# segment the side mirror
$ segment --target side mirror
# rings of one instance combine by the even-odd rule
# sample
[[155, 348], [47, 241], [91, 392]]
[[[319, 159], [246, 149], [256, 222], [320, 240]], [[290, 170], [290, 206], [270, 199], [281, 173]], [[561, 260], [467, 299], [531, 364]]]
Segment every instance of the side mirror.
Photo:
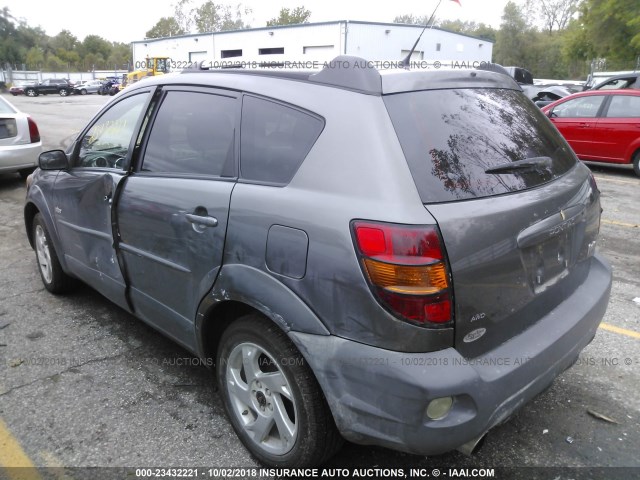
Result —
[[69, 168], [69, 161], [67, 156], [64, 151], [60, 150], [53, 150], [44, 152], [39, 155], [39, 165], [40, 169], [45, 170], [64, 170]]

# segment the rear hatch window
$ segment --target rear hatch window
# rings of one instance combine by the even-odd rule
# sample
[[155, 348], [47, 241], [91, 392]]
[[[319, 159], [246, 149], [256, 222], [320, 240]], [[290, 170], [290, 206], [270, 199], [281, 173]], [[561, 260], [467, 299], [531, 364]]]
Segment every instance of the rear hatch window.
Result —
[[[441, 231], [451, 268], [455, 310], [455, 348], [466, 357], [473, 357], [486, 353], [521, 332], [551, 312], [585, 281], [599, 228], [600, 207], [598, 193], [585, 166], [578, 164], [571, 150], [548, 120], [521, 92], [505, 89], [454, 89], [405, 93], [386, 97], [385, 101], [425, 207], [436, 220]], [[564, 318], [557, 322], [571, 322], [576, 319]]]
[[551, 181], [565, 173], [575, 165], [576, 159], [568, 146], [540, 110], [519, 91], [506, 89], [468, 89], [418, 91], [384, 96], [384, 100], [423, 203], [437, 203], [479, 198], [526, 190]]

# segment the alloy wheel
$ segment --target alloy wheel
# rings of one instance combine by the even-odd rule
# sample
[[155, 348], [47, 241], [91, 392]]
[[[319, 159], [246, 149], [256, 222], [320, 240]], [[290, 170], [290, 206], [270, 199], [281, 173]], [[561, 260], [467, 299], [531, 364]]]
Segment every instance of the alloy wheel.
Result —
[[38, 263], [41, 273], [46, 283], [51, 283], [52, 279], [52, 269], [51, 256], [49, 247], [44, 229], [39, 225], [37, 225], [35, 231], [35, 240]]
[[261, 347], [252, 343], [242, 343], [235, 346], [229, 355], [226, 371], [227, 386], [233, 412], [251, 440], [260, 448], [273, 455], [283, 455], [289, 452], [294, 446], [298, 433], [297, 411], [290, 384], [278, 364], [270, 354]]

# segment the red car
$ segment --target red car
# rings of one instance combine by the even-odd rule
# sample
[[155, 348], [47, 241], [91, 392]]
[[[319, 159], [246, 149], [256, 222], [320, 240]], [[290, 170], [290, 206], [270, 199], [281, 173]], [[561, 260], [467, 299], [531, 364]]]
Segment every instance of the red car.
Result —
[[24, 84], [22, 83], [18, 83], [10, 87], [9, 92], [14, 96], [20, 95], [24, 94]]
[[623, 90], [595, 90], [583, 92], [568, 96], [544, 107], [542, 110], [551, 120], [570, 145], [581, 160], [621, 164], [632, 163], [636, 174], [640, 177], [640, 90], [627, 89]]

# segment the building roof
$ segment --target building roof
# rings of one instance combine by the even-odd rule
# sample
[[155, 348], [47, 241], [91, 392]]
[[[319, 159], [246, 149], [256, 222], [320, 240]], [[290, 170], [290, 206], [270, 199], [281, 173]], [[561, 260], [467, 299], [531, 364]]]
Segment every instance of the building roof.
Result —
[[[280, 29], [303, 28], [311, 26], [316, 26], [340, 24], [352, 24], [380, 26], [399, 27], [406, 27], [418, 29], [423, 29], [425, 25], [420, 25], [400, 23], [372, 22], [353, 20], [337, 20], [331, 21], [285, 25], [269, 26], [243, 29], [212, 32], [208, 32], [179, 35], [169, 37], [151, 38], [130, 42], [133, 43], [147, 43], [169, 39], [190, 38], [206, 35], [221, 35], [233, 33], [271, 30]], [[433, 26], [428, 30], [436, 30], [479, 40], [493, 44], [494, 42], [488, 39], [474, 36], [463, 33], [453, 31], [439, 27]]]

